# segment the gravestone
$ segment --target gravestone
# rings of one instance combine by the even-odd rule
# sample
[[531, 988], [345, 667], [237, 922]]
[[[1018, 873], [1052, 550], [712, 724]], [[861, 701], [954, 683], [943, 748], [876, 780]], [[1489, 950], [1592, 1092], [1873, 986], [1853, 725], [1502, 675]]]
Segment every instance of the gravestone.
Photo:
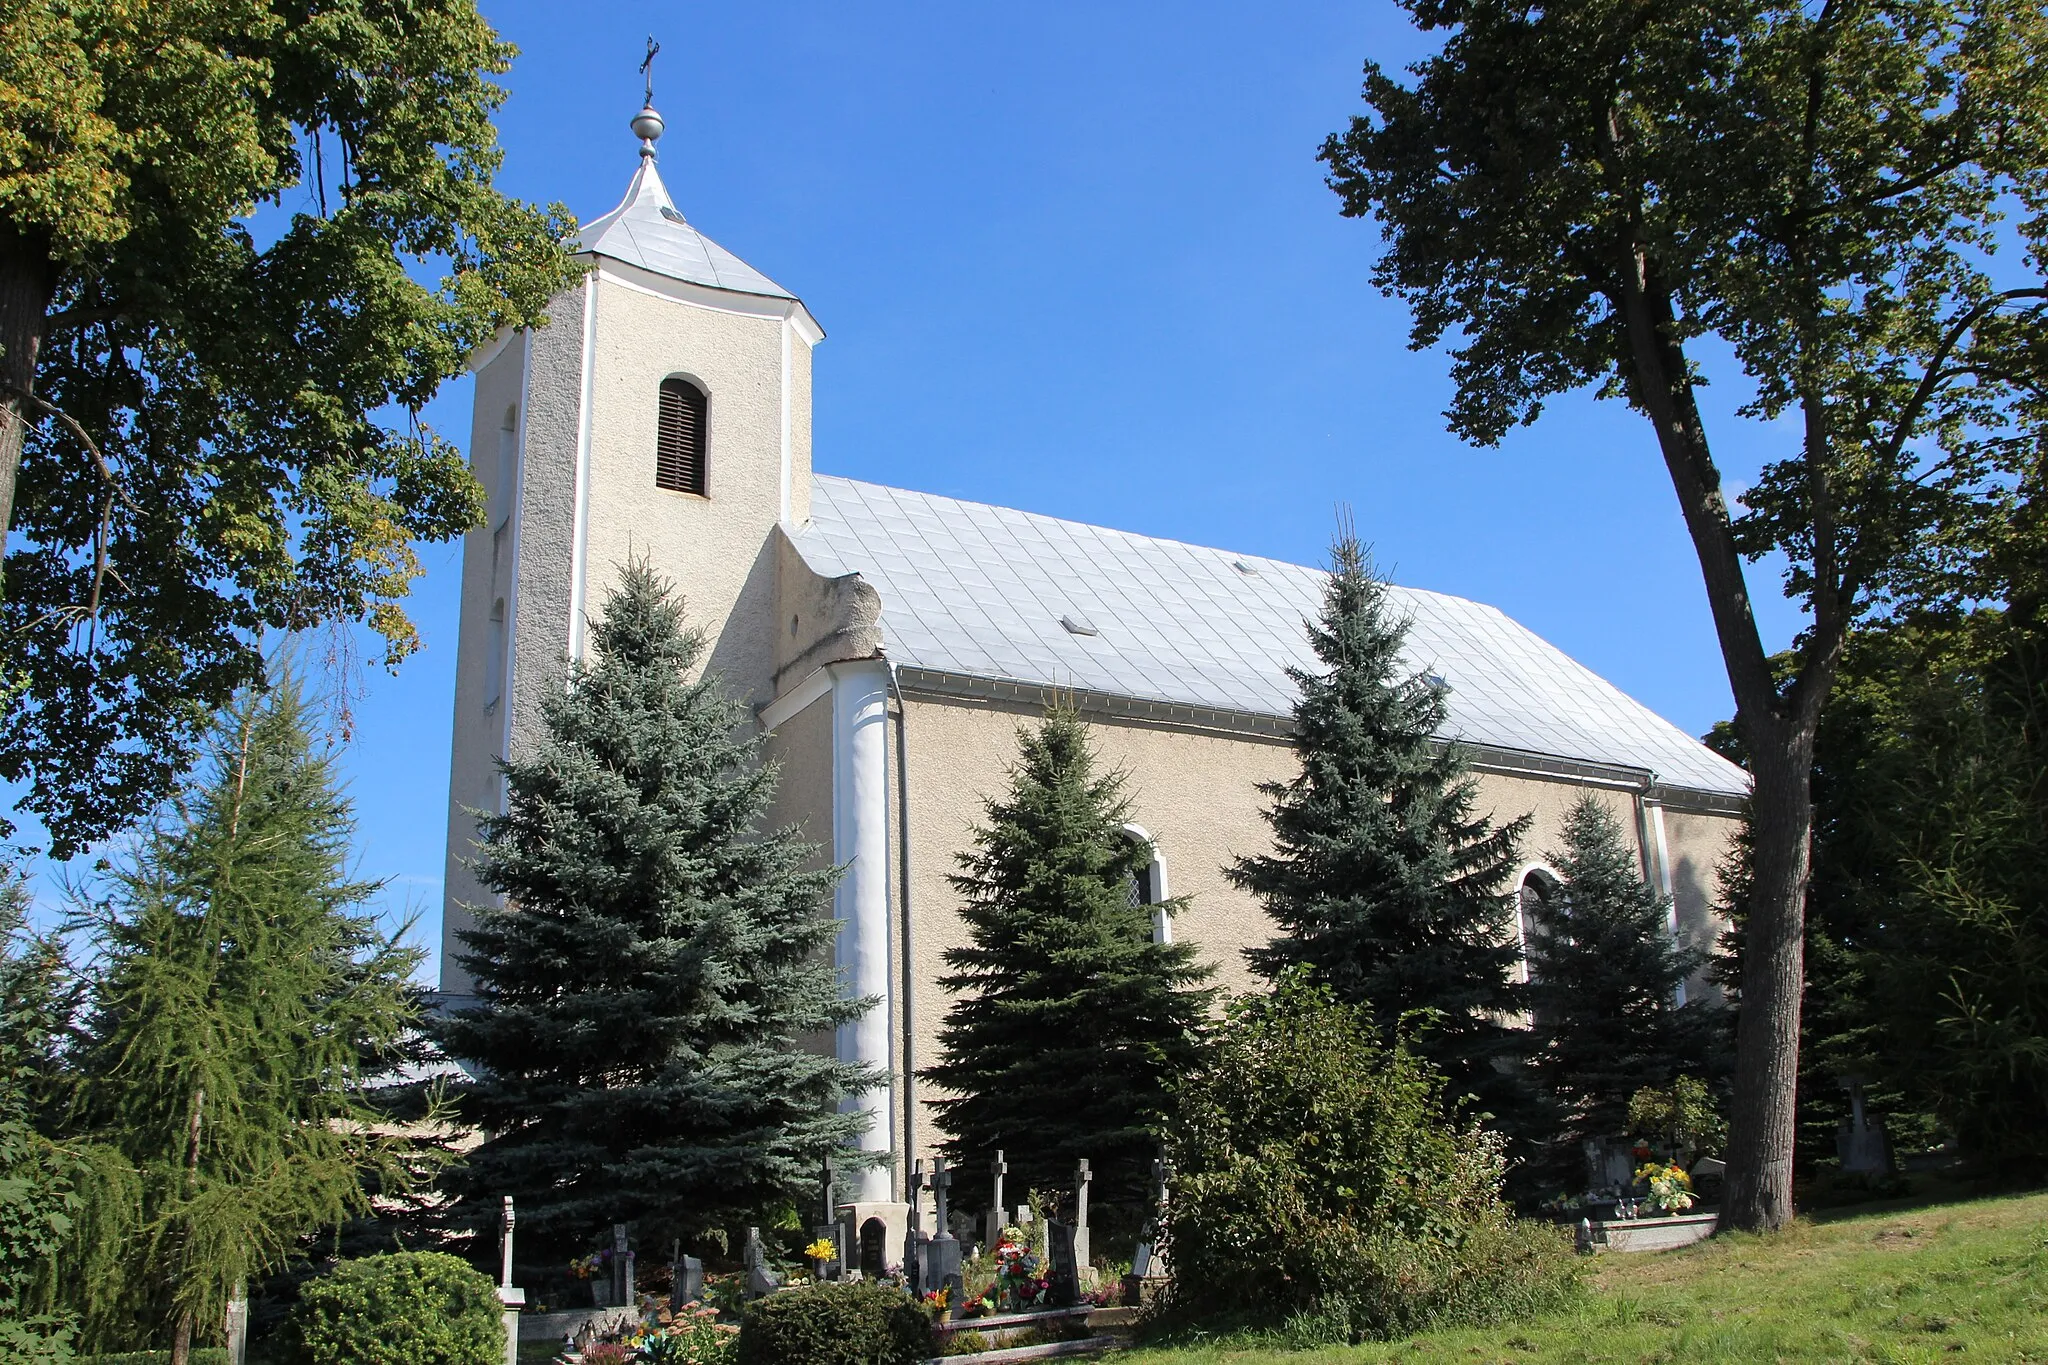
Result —
[[1587, 1187], [1589, 1191], [1616, 1191], [1625, 1192], [1633, 1186], [1636, 1166], [1633, 1141], [1625, 1138], [1593, 1138], [1584, 1140], [1583, 1147], [1586, 1159]]
[[986, 1246], [993, 1247], [1000, 1241], [1004, 1220], [1004, 1179], [1007, 1173], [1007, 1166], [1004, 1149], [997, 1149], [992, 1165], [993, 1185], [993, 1198], [987, 1213], [983, 1239]]
[[514, 1236], [516, 1221], [513, 1196], [503, 1196], [501, 1212], [501, 1281], [497, 1292], [501, 1305], [502, 1320], [506, 1336], [505, 1365], [518, 1365], [519, 1313], [524, 1304], [524, 1291], [513, 1286]]
[[859, 1229], [859, 1267], [862, 1277], [871, 1281], [879, 1281], [887, 1272], [886, 1249], [886, 1229], [879, 1218], [869, 1218]]
[[926, 1246], [926, 1274], [933, 1287], [950, 1289], [947, 1312], [949, 1317], [958, 1317], [964, 1306], [964, 1285], [961, 1274], [962, 1260], [960, 1244], [950, 1230], [948, 1191], [952, 1180], [943, 1158], [936, 1158], [932, 1177], [938, 1230]]
[[704, 1273], [701, 1259], [683, 1254], [679, 1239], [674, 1245], [672, 1255], [672, 1285], [670, 1304], [672, 1310], [679, 1309], [687, 1304], [702, 1300], [704, 1289]]
[[922, 1196], [927, 1180], [923, 1159], [913, 1161], [908, 1177], [906, 1193], [908, 1208], [902, 1266], [906, 1286], [913, 1295], [922, 1295], [932, 1286], [924, 1274], [925, 1238], [921, 1226]]
[[1089, 1198], [1092, 1173], [1088, 1159], [1081, 1159], [1076, 1170], [1076, 1215], [1072, 1231], [1074, 1255], [1078, 1266], [1084, 1268], [1093, 1266], [1089, 1227]]
[[1852, 1172], [1875, 1175], [1890, 1175], [1893, 1169], [1892, 1153], [1882, 1120], [1869, 1118], [1865, 1110], [1863, 1085], [1860, 1078], [1844, 1078], [1839, 1082], [1849, 1095], [1852, 1113], [1838, 1125], [1836, 1138], [1840, 1169], [1845, 1173]]
[[1079, 1280], [1074, 1227], [1056, 1220], [1047, 1223], [1048, 1294], [1051, 1306], [1070, 1307], [1079, 1302]]
[[618, 1224], [613, 1227], [613, 1246], [614, 1254], [612, 1264], [613, 1304], [629, 1308], [637, 1308], [637, 1290], [635, 1272], [635, 1256], [629, 1245], [626, 1225]]
[[760, 1240], [758, 1227], [749, 1227], [742, 1257], [745, 1296], [750, 1299], [760, 1298], [780, 1288], [782, 1281], [781, 1276], [769, 1267], [765, 1248]]

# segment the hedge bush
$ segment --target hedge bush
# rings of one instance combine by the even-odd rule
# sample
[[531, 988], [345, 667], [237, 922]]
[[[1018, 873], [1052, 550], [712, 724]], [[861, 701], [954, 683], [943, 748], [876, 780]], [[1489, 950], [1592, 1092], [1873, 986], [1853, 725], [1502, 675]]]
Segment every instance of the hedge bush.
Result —
[[343, 1262], [334, 1272], [304, 1284], [286, 1336], [289, 1358], [303, 1365], [501, 1365], [506, 1351], [501, 1307], [491, 1280], [459, 1259], [440, 1253], [403, 1252]]
[[[169, 1365], [173, 1354], [169, 1349], [83, 1356], [76, 1357], [76, 1365]], [[228, 1365], [228, 1353], [224, 1347], [195, 1348], [190, 1353], [190, 1365]]]
[[776, 1294], [753, 1302], [744, 1313], [737, 1343], [737, 1365], [904, 1365], [936, 1355], [929, 1313], [905, 1292], [880, 1285], [861, 1283], [828, 1283]]
[[1237, 1001], [1196, 1072], [1181, 1085], [1167, 1146], [1173, 1174], [1166, 1235], [1174, 1275], [1164, 1321], [1281, 1329], [1305, 1346], [1398, 1335], [1443, 1322], [1501, 1320], [1553, 1304], [1569, 1290], [1577, 1273], [1566, 1232], [1553, 1226], [1517, 1223], [1501, 1195], [1504, 1164], [1499, 1139], [1476, 1125], [1444, 1120], [1441, 1077], [1407, 1047], [1382, 1043], [1368, 1017], [1297, 976], [1284, 979], [1274, 994]]

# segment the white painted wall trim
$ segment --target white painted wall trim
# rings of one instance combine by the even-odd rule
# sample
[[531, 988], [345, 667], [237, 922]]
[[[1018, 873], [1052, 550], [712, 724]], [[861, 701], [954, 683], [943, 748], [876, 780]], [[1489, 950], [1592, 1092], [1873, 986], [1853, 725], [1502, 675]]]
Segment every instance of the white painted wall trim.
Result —
[[[1681, 942], [1681, 927], [1676, 906], [1663, 805], [1659, 802], [1645, 801], [1645, 815], [1650, 831], [1656, 871], [1656, 887], [1667, 900], [1667, 927], [1673, 942]], [[1687, 985], [1681, 981], [1675, 991], [1675, 1004], [1681, 1007], [1687, 1003]]]
[[[846, 1098], [844, 1109], [866, 1111], [870, 1120], [859, 1144], [865, 1152], [891, 1152], [896, 1090], [891, 1064], [892, 1022], [889, 863], [888, 704], [889, 674], [886, 662], [870, 660], [829, 665], [833, 703], [833, 857], [844, 869], [834, 897], [834, 914], [840, 925], [835, 953], [842, 992], [849, 997], [874, 997], [877, 1003], [861, 1017], [838, 1028], [837, 1057], [877, 1068], [891, 1079], [869, 1091]], [[891, 1170], [880, 1164], [857, 1175], [853, 1202], [885, 1202], [891, 1197]]]
[[833, 680], [829, 667], [820, 667], [808, 675], [794, 688], [762, 707], [759, 713], [759, 721], [764, 730], [773, 731], [832, 691]]
[[786, 320], [780, 329], [781, 390], [780, 395], [780, 444], [779, 521], [785, 525], [790, 524], [792, 509], [793, 455], [792, 418], [792, 324]]
[[571, 572], [567, 654], [572, 661], [581, 659], [585, 625], [584, 614], [587, 572], [586, 562], [590, 491], [593, 410], [592, 394], [595, 357], [596, 279], [586, 274], [584, 282], [584, 309], [572, 523]]
[[787, 319], [806, 344], [813, 347], [826, 335], [799, 300], [722, 290], [658, 274], [605, 256], [592, 273], [601, 279], [636, 292], [727, 313], [769, 319]]

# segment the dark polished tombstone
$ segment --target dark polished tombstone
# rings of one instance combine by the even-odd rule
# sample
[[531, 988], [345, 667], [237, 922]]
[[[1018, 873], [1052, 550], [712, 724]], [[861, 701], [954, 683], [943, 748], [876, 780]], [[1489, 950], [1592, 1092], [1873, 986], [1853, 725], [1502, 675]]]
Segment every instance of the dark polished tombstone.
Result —
[[859, 1269], [864, 1279], [878, 1282], [887, 1272], [886, 1245], [886, 1229], [881, 1219], [870, 1217], [859, 1229]]
[[1047, 1224], [1048, 1276], [1048, 1292], [1051, 1305], [1057, 1307], [1071, 1307], [1079, 1302], [1079, 1281], [1075, 1245], [1075, 1230], [1070, 1224], [1050, 1220]]

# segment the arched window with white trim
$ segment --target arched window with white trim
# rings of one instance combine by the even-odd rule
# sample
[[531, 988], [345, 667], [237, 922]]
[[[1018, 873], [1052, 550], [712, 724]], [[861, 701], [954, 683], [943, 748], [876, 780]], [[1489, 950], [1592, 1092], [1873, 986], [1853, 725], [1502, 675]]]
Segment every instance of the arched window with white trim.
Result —
[[1520, 956], [1518, 979], [1523, 982], [1531, 980], [1530, 953], [1534, 937], [1540, 933], [1544, 914], [1554, 906], [1563, 889], [1561, 879], [1547, 867], [1535, 866], [1526, 870], [1519, 883], [1516, 922], [1517, 944]]
[[1125, 836], [1151, 854], [1148, 863], [1127, 879], [1126, 890], [1129, 905], [1133, 907], [1152, 907], [1153, 941], [1169, 945], [1172, 941], [1172, 926], [1166, 903], [1170, 899], [1165, 863], [1152, 836], [1139, 825], [1125, 825]]

